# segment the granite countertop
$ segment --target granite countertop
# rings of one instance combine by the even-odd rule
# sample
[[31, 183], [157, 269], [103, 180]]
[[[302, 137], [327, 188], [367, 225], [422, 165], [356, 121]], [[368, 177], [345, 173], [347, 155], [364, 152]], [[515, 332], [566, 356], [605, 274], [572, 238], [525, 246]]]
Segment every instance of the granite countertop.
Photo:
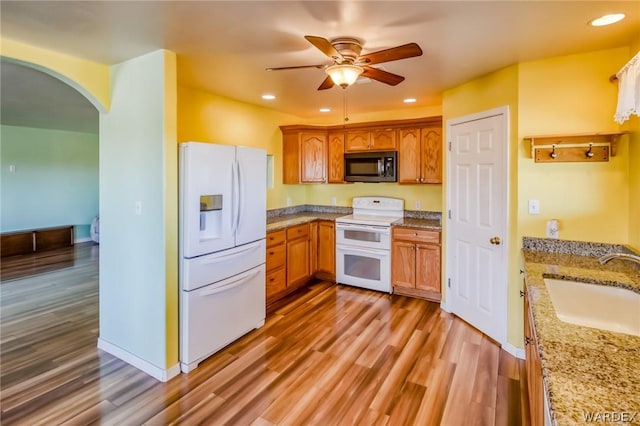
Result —
[[[311, 222], [315, 220], [328, 220], [333, 221], [337, 218], [345, 215], [345, 213], [331, 213], [307, 211], [304, 212], [275, 216], [267, 218], [267, 232], [282, 229], [288, 227]], [[441, 224], [439, 219], [429, 219], [409, 218], [405, 217], [393, 226], [402, 226], [421, 229], [441, 231]]]
[[532, 308], [542, 367], [542, 371], [553, 424], [568, 425], [588, 423], [585, 415], [591, 414], [612, 415], [627, 413], [626, 423], [636, 414], [633, 423], [640, 423], [640, 337], [570, 324], [557, 319], [543, 278], [569, 279], [577, 281], [623, 287], [640, 293], [640, 271], [629, 261], [613, 260], [602, 266], [597, 259], [600, 254], [580, 255], [527, 249], [525, 244], [523, 255], [527, 294]]
[[418, 229], [441, 231], [442, 227], [440, 220], [436, 219], [427, 219], [411, 218], [405, 217], [400, 221], [395, 223], [393, 226], [400, 226]]
[[337, 218], [345, 215], [345, 213], [328, 213], [307, 211], [299, 213], [281, 215], [267, 218], [267, 232], [286, 228], [292, 226], [308, 223], [317, 220], [328, 220], [333, 221]]

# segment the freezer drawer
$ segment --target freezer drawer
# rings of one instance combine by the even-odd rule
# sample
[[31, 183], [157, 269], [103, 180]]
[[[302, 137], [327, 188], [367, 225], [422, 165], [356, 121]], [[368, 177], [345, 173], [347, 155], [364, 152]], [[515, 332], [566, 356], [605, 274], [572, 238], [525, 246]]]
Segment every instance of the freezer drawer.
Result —
[[258, 328], [264, 324], [266, 314], [265, 303], [265, 264], [220, 282], [190, 292], [182, 291], [181, 296], [180, 352], [181, 368], [183, 372], [188, 372], [194, 369], [203, 360], [253, 329]]
[[190, 291], [211, 284], [240, 273], [265, 263], [266, 253], [266, 247], [265, 240], [263, 239], [258, 241], [221, 252], [211, 254], [191, 259], [183, 259], [181, 273], [181, 282], [183, 290]]

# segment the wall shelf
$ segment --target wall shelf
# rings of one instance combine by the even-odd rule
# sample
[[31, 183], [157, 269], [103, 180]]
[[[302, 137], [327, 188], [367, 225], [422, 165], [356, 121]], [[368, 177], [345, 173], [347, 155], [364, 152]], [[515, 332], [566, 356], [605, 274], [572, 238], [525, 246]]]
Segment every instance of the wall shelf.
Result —
[[615, 156], [617, 152], [617, 144], [621, 136], [627, 133], [629, 133], [625, 131], [612, 132], [589, 133], [566, 135], [547, 135], [527, 136], [523, 139], [531, 141], [531, 155], [535, 162], [596, 162], [609, 161], [609, 156]]

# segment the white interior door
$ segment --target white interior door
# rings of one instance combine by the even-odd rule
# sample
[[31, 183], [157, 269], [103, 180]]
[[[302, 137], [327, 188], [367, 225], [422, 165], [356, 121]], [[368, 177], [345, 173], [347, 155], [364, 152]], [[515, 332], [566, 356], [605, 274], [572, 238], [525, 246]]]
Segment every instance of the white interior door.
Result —
[[508, 200], [508, 110], [506, 107], [447, 122], [450, 145], [448, 152], [448, 180], [447, 193], [448, 207], [447, 238], [447, 276], [446, 307], [452, 312], [500, 343], [506, 343], [507, 316], [507, 249], [506, 245]]

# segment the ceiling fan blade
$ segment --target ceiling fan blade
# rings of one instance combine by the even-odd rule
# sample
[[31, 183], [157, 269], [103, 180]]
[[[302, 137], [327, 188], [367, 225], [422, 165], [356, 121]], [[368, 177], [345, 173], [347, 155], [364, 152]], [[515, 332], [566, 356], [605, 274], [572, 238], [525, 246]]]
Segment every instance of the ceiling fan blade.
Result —
[[334, 83], [331, 77], [329, 76], [327, 76], [320, 86], [319, 86], [317, 90], [323, 90], [332, 88], [334, 85]]
[[276, 67], [271, 67], [264, 69], [267, 71], [271, 71], [288, 70], [295, 69], [314, 68], [321, 69], [325, 67], [325, 65], [317, 64], [319, 65], [306, 65], [296, 66]]
[[376, 80], [389, 85], [394, 86], [406, 79], [402, 76], [385, 71], [375, 68], [364, 66], [364, 70], [361, 76]]
[[334, 61], [343, 59], [343, 57], [334, 47], [329, 40], [321, 37], [305, 35], [305, 39], [308, 41], [327, 56], [333, 59]]
[[419, 56], [423, 53], [420, 47], [415, 43], [410, 43], [403, 45], [376, 52], [371, 53], [358, 57], [357, 62], [368, 65], [382, 63], [392, 61]]

